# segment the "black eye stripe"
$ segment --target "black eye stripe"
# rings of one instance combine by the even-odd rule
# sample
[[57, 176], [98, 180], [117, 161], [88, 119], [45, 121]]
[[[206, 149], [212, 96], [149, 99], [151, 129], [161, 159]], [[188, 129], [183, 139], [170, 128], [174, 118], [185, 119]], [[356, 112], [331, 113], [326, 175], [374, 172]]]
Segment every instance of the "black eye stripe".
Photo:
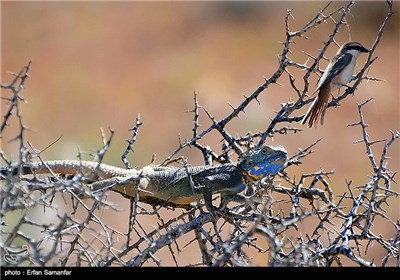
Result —
[[357, 50], [361, 52], [365, 52], [366, 50], [366, 48], [356, 45], [350, 45], [346, 47], [346, 50]]

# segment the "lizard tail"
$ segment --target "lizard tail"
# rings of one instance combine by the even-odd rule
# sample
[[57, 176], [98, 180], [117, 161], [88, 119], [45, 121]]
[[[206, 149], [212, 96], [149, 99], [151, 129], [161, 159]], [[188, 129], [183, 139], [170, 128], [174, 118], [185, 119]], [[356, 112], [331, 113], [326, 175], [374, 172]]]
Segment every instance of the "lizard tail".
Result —
[[1, 168], [1, 173], [3, 176], [7, 176], [7, 174], [16, 175], [20, 172], [23, 174], [47, 174], [51, 173], [60, 174], [74, 174], [81, 173], [87, 178], [91, 180], [107, 179], [112, 177], [121, 176], [121, 177], [128, 176], [133, 174], [138, 171], [134, 169], [125, 169], [112, 166], [106, 164], [88, 161], [68, 160], [57, 160], [55, 161], [48, 161], [44, 164], [41, 162], [36, 162], [25, 165], [23, 165], [21, 170], [15, 168], [11, 170], [5, 168]]
[[330, 93], [330, 88], [327, 86], [321, 88], [317, 96], [310, 107], [309, 108], [307, 112], [304, 116], [301, 122], [304, 126], [308, 119], [308, 125], [310, 128], [314, 125], [317, 126], [318, 119], [320, 119], [321, 126], [322, 125], [323, 125], [325, 113]]

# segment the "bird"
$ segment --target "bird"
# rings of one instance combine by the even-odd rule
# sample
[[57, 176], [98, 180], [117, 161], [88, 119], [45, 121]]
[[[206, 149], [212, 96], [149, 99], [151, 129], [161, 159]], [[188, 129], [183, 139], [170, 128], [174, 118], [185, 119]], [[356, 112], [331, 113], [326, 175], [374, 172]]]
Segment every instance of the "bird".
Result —
[[302, 119], [301, 124], [306, 124], [307, 120], [310, 129], [314, 124], [316, 128], [319, 118], [321, 125], [323, 125], [325, 113], [331, 92], [340, 88], [348, 83], [352, 78], [357, 59], [361, 53], [368, 53], [370, 51], [358, 42], [348, 42], [341, 46], [336, 54], [326, 68], [318, 83], [317, 88], [314, 93], [318, 92], [318, 94], [306, 113]]

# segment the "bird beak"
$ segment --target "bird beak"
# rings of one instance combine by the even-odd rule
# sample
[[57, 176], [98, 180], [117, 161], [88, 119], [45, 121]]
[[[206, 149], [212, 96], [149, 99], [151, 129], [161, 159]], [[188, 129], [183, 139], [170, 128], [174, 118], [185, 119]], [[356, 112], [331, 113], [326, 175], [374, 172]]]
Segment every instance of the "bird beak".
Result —
[[363, 52], [367, 53], [371, 51], [363, 47], [359, 50], [362, 52]]

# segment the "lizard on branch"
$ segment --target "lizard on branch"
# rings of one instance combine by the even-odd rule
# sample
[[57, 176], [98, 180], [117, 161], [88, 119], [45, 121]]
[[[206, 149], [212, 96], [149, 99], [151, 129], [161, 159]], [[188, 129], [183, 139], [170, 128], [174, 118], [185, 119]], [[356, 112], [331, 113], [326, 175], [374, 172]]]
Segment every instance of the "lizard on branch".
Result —
[[147, 166], [140, 170], [119, 168], [107, 164], [88, 161], [64, 160], [31, 163], [22, 166], [21, 170], [17, 169], [1, 168], [1, 172], [3, 179], [10, 175], [25, 174], [82, 174], [85, 181], [90, 181], [89, 187], [93, 192], [109, 190], [110, 189], [130, 198], [138, 195], [139, 201], [148, 202], [152, 204], [160, 204], [160, 202], [172, 203], [173, 205], [180, 206], [188, 205], [196, 200], [196, 196], [204, 200], [208, 210], [212, 209], [212, 195], [219, 193], [223, 199], [228, 199], [243, 191], [248, 184], [279, 172], [285, 165], [287, 158], [287, 151], [282, 146], [264, 146], [246, 154], [236, 163], [231, 163], [215, 166], [210, 165], [178, 168], [179, 167]]

